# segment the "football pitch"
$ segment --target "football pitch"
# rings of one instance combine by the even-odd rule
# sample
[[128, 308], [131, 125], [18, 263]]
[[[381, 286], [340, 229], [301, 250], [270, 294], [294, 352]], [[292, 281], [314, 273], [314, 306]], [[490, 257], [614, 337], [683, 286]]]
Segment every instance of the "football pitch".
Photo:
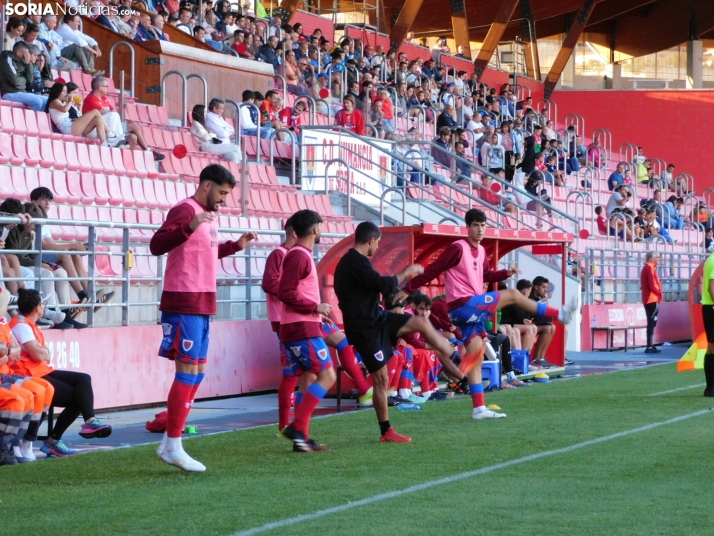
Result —
[[175, 535], [295, 534], [299, 535], [550, 534], [584, 535], [589, 534], [713, 534], [714, 526], [714, 413], [711, 398], [703, 398], [703, 372], [676, 373], [675, 363], [543, 384], [487, 395], [487, 404], [498, 404], [509, 418], [491, 421], [473, 421], [469, 396], [425, 404], [423, 411], [401, 412], [391, 407], [391, 421], [397, 431], [413, 437], [410, 444], [379, 444], [379, 430], [372, 409], [313, 420], [310, 434], [333, 450], [309, 454], [292, 453], [289, 442], [275, 436], [276, 427], [265, 427], [193, 439], [184, 443], [186, 450], [209, 468], [204, 474], [187, 474], [159, 462], [152, 445], [0, 468], [1, 533], [96, 535], [122, 534]]

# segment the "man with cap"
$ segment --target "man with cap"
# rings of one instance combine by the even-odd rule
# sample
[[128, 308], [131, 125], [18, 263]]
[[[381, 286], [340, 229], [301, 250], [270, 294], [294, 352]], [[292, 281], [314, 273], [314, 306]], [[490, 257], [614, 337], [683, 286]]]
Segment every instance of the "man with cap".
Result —
[[[330, 115], [330, 105], [332, 102], [329, 89], [329, 76], [325, 73], [319, 73], [316, 78], [316, 82], [310, 89], [310, 95], [316, 100], [317, 106], [317, 111], [325, 115]], [[326, 96], [322, 96], [326, 93]], [[318, 99], [322, 99], [319, 102]]]

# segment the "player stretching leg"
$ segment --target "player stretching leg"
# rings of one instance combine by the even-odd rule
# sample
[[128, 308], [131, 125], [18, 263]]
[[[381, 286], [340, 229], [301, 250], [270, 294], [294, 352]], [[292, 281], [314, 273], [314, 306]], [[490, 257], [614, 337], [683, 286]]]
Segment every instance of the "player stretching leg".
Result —
[[485, 249], [479, 244], [484, 237], [487, 219], [483, 210], [471, 209], [465, 214], [465, 222], [468, 229], [468, 239], [457, 240], [435, 261], [420, 275], [411, 280], [405, 287], [405, 292], [412, 292], [443, 273], [450, 320], [461, 330], [466, 347], [466, 355], [461, 365], [462, 370], [468, 374], [469, 389], [473, 402], [473, 418], [478, 419], [507, 417], [502, 413], [497, 413], [486, 408], [485, 403], [481, 372], [485, 347], [482, 338], [486, 333], [484, 323], [495, 316], [495, 312], [509, 305], [515, 305], [532, 315], [560, 320], [565, 324], [569, 323], [576, 306], [576, 301], [560, 310], [529, 299], [516, 290], [507, 290], [482, 294], [484, 282], [483, 273], [483, 265], [486, 258]]
[[206, 469], [204, 465], [193, 459], [182, 448], [181, 435], [193, 400], [204, 375], [209, 339], [209, 316], [216, 314], [216, 280], [218, 259], [231, 255], [244, 249], [255, 237], [254, 233], [245, 233], [238, 241], [218, 242], [218, 225], [215, 214], [237, 182], [224, 166], [214, 164], [202, 169], [195, 195], [180, 202], [170, 210], [164, 223], [151, 239], [150, 246], [151, 253], [158, 256], [168, 253], [163, 290], [159, 307], [164, 333], [159, 355], [175, 361], [175, 377], [168, 395], [167, 409], [168, 413], [167, 431], [157, 453], [162, 461], [188, 471], [200, 472]]
[[278, 292], [278, 297], [282, 303], [280, 334], [284, 355], [283, 361], [289, 360], [293, 375], [299, 376], [299, 391], [296, 397], [295, 421], [283, 429], [283, 436], [293, 441], [294, 450], [300, 452], [311, 452], [325, 449], [309, 438], [309, 422], [313, 412], [335, 381], [336, 377], [329, 351], [323, 337], [322, 324], [323, 316], [329, 316], [331, 308], [328, 304], [320, 303], [320, 293], [316, 268], [312, 255], [315, 244], [319, 243], [322, 220], [318, 213], [310, 210], [300, 210], [291, 217], [292, 226], [297, 238], [296, 243], [284, 256]]
[[377, 250], [381, 234], [379, 228], [371, 222], [361, 222], [355, 230], [355, 246], [342, 257], [335, 270], [334, 287], [343, 316], [346, 335], [360, 355], [373, 380], [373, 403], [380, 428], [382, 442], [409, 442], [410, 438], [396, 433], [389, 423], [387, 394], [388, 384], [388, 373], [385, 365], [393, 355], [393, 348], [400, 337], [413, 332], [420, 332], [428, 344], [434, 348], [443, 362], [451, 364], [451, 357], [454, 353], [448, 341], [435, 330], [428, 320], [420, 317], [386, 312], [379, 308], [380, 295], [389, 296], [404, 280], [424, 272], [420, 265], [408, 266], [395, 276], [381, 276], [372, 266], [369, 260]]

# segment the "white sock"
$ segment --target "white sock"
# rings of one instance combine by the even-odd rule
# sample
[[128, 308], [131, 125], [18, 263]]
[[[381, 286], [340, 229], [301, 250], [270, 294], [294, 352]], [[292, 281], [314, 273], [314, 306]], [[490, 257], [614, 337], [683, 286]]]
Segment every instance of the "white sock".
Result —
[[421, 396], [428, 399], [431, 396], [432, 392], [432, 391], [421, 392]]
[[399, 389], [398, 392], [398, 394], [401, 398], [408, 399], [409, 397], [412, 393], [410, 389]]
[[22, 457], [22, 455], [21, 450], [19, 446], [14, 446], [13, 448], [13, 452], [14, 456], [18, 457]]
[[473, 411], [480, 412], [487, 410], [487, 407], [484, 405], [480, 406], [477, 407], [473, 409], [475, 410]]
[[560, 309], [559, 311], [557, 320], [561, 322], [561, 324], [564, 320], [564, 313], [563, 309]]
[[163, 452], [166, 448], [168, 437], [167, 432], [164, 432], [160, 445], [157, 449], [159, 453]]
[[182, 441], [182, 437], [174, 438], [167, 437], [167, 440], [165, 450], [167, 452], [171, 452], [176, 453], [183, 452]]
[[516, 376], [514, 372], [512, 371], [508, 372], [507, 373], [507, 378], [510, 380], [515, 380], [516, 378]]

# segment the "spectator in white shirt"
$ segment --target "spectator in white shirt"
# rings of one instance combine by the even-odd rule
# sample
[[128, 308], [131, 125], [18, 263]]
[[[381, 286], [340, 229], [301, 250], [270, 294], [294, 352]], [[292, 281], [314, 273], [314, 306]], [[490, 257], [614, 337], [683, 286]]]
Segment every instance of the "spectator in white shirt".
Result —
[[[251, 106], [242, 106], [240, 109], [240, 121], [241, 135], [256, 136], [258, 130], [257, 123], [259, 116], [259, 111]], [[255, 93], [250, 90], [244, 90], [242, 96], [242, 102], [245, 104], [254, 104]], [[274, 130], [270, 125], [261, 125], [260, 132], [260, 137], [263, 139], [268, 139]]]
[[192, 15], [191, 10], [186, 8], [181, 8], [178, 17], [179, 21], [175, 27], [180, 30], [187, 34], [192, 35], [193, 31], [192, 27], [190, 23]]
[[68, 56], [66, 48], [62, 50], [63, 57], [79, 63], [85, 73], [94, 74], [98, 72], [94, 67], [94, 58], [98, 58], [102, 55], [97, 42], [91, 37], [79, 31], [80, 19], [78, 15], [67, 14], [63, 18], [63, 24], [58, 28], [57, 32], [64, 40], [67, 44], [73, 44], [87, 53], [83, 54], [77, 54], [76, 58]]
[[222, 155], [226, 160], [236, 163], [240, 163], [241, 159], [241, 154], [238, 146], [233, 143], [226, 144], [216, 138], [216, 136], [206, 128], [205, 113], [205, 106], [201, 105], [195, 105], [192, 111], [192, 120], [191, 133], [201, 151]]
[[72, 52], [72, 47], [77, 47], [84, 58], [85, 51], [72, 44], [66, 43], [64, 40], [55, 30], [57, 26], [57, 19], [56, 15], [49, 14], [42, 17], [42, 22], [39, 26], [40, 30], [39, 38], [45, 41], [51, 62], [51, 68], [58, 70], [73, 70], [78, 67], [77, 63], [71, 61], [62, 55], [63, 49], [67, 48], [68, 53]]
[[206, 114], [205, 123], [206, 128], [216, 136], [222, 143], [229, 144], [231, 143], [231, 138], [235, 133], [235, 129], [225, 121], [224, 117], [223, 117], [225, 105], [223, 100], [214, 98], [209, 103], [209, 113]]

